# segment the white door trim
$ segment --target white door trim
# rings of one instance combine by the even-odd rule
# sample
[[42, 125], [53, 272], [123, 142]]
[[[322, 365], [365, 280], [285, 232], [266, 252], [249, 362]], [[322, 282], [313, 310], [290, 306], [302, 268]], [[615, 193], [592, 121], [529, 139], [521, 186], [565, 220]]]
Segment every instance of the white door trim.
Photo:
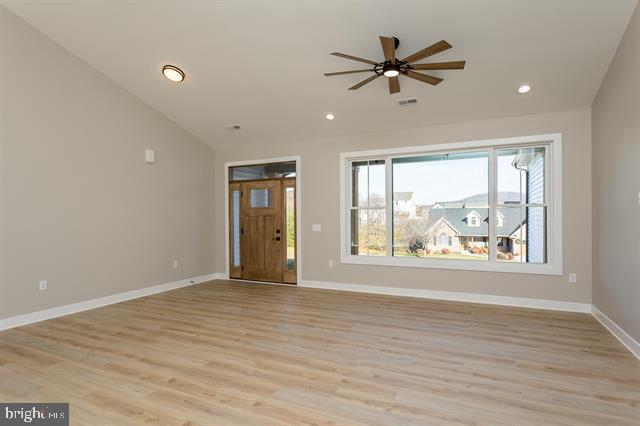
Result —
[[280, 162], [295, 161], [296, 165], [296, 262], [297, 282], [298, 286], [302, 280], [302, 229], [301, 225], [302, 221], [302, 172], [301, 155], [293, 156], [229, 162], [225, 162], [224, 169], [224, 182], [225, 188], [224, 192], [225, 224], [225, 278], [229, 278], [230, 247], [229, 234], [229, 168], [234, 166], [255, 165]]

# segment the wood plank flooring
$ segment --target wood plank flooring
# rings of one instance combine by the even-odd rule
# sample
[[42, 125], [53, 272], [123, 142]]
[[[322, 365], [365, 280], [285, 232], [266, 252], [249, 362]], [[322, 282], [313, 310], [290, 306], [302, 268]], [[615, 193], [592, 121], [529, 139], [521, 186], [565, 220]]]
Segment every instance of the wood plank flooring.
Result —
[[441, 425], [456, 424], [503, 425], [640, 425], [640, 362], [589, 315], [360, 294], [260, 284], [216, 281], [0, 332], [0, 401], [71, 402], [71, 425]]

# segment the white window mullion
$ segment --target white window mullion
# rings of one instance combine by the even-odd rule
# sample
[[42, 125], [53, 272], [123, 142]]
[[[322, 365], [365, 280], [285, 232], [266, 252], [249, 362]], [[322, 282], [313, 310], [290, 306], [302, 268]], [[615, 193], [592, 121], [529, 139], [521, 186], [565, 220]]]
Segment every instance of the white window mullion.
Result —
[[352, 161], [347, 160], [343, 176], [346, 182], [346, 188], [345, 195], [342, 200], [345, 206], [347, 206], [343, 213], [343, 219], [346, 226], [342, 236], [343, 238], [343, 250], [346, 245], [346, 251], [343, 256], [343, 258], [352, 254], [353, 247], [352, 234], [353, 236], [351, 217], [352, 219], [353, 201]]
[[489, 151], [489, 168], [488, 179], [489, 189], [488, 193], [489, 211], [489, 228], [488, 232], [489, 246], [489, 262], [496, 262], [497, 258], [497, 239], [496, 234], [497, 202], [497, 189], [498, 185], [497, 180], [497, 165], [496, 150], [492, 147]]
[[371, 217], [370, 216], [370, 206], [371, 208], [370, 195], [371, 191], [370, 184], [371, 162], [369, 159], [367, 162], [367, 208], [366, 213], [367, 211], [366, 235], [365, 233], [366, 249], [367, 247], [366, 253], [367, 257], [370, 253], [369, 230]]
[[391, 157], [387, 157], [385, 160], [385, 202], [386, 246], [386, 256], [389, 257], [393, 256], [393, 195], [392, 172]]

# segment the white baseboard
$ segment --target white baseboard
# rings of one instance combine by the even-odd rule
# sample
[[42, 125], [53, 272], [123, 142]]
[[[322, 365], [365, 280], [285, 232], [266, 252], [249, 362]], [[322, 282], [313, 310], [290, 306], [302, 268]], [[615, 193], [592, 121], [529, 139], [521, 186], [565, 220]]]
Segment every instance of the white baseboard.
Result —
[[551, 300], [490, 295], [469, 293], [453, 292], [430, 290], [389, 287], [331, 282], [303, 280], [298, 286], [303, 287], [378, 294], [399, 296], [432, 299], [464, 302], [499, 305], [541, 309], [587, 313], [591, 313], [591, 305], [587, 303], [566, 302]]
[[592, 315], [614, 336], [631, 352], [640, 360], [640, 343], [639, 343], [612, 320], [592, 304], [591, 311]]
[[[593, 305], [586, 303], [567, 302], [551, 300], [466, 293], [390, 287], [320, 281], [302, 280], [297, 287], [301, 287], [376, 294], [419, 298], [452, 301], [498, 305], [583, 313], [590, 313], [633, 354], [640, 359], [640, 344], [615, 323]], [[225, 273], [218, 273], [216, 279], [229, 279]], [[260, 284], [281, 285], [277, 283], [255, 282]], [[295, 286], [286, 285], [291, 288]]]
[[214, 273], [205, 275], [168, 283], [153, 286], [130, 291], [57, 307], [3, 319], [0, 319], [0, 331], [58, 317], [121, 302], [167, 291], [191, 285], [205, 282], [217, 279], [218, 274]]
[[218, 272], [218, 273], [211, 274], [215, 276], [214, 280], [225, 280], [230, 278], [226, 272]]
[[[319, 281], [302, 280], [298, 286], [312, 288], [356, 292], [398, 296], [476, 303], [553, 310], [573, 312], [590, 313], [612, 334], [640, 360], [640, 344], [607, 316], [595, 307], [590, 304], [549, 300], [491, 295], [390, 287]], [[155, 294], [179, 288], [214, 280], [223, 280], [228, 278], [226, 273], [212, 273], [205, 275], [135, 290], [44, 310], [8, 318], [0, 319], [0, 331], [66, 315]], [[287, 287], [296, 288], [288, 285]]]

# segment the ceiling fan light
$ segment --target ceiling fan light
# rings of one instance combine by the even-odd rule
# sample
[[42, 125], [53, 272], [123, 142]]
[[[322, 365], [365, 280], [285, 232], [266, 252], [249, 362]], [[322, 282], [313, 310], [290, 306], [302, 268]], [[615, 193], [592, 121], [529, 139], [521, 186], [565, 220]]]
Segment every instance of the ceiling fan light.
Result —
[[388, 69], [383, 72], [384, 76], [391, 78], [393, 77], [397, 77], [400, 73], [397, 69]]
[[185, 74], [182, 70], [175, 66], [169, 65], [165, 65], [162, 69], [163, 75], [168, 79], [174, 82], [181, 82], [185, 79]]

